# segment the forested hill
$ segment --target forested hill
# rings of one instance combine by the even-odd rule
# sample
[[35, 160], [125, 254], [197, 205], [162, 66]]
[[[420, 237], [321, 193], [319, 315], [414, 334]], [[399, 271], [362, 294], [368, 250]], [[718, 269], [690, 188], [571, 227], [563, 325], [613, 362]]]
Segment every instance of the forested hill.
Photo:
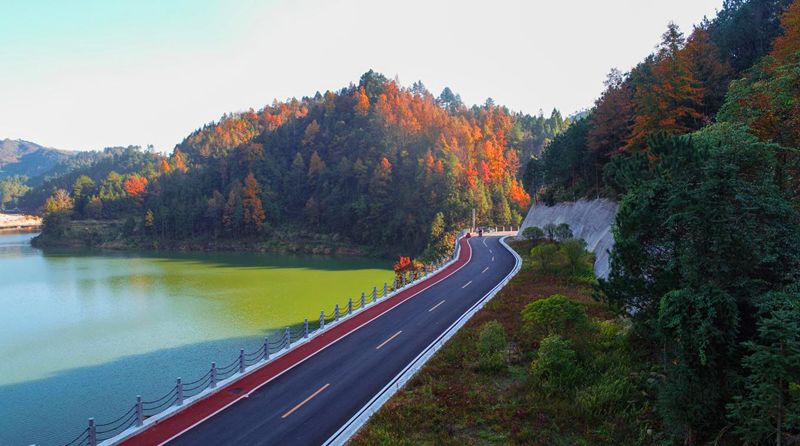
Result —
[[[627, 73], [613, 72], [589, 116], [574, 123], [528, 165], [525, 178], [528, 189], [546, 203], [588, 195], [609, 195], [619, 200], [609, 278], [600, 281], [596, 293], [632, 323], [626, 337], [644, 374], [612, 372], [609, 376], [649, 377], [638, 393], [647, 397], [643, 416], [632, 417], [640, 437], [608, 442], [614, 444], [755, 445], [799, 443], [800, 437], [800, 176], [800, 0], [727, 0], [719, 14], [685, 35], [674, 25], [669, 25], [656, 51]], [[623, 395], [612, 382], [593, 385], [591, 392], [564, 393], [563, 407], [574, 407], [574, 401], [598, 404], [587, 415], [630, 413], [632, 398], [621, 399], [616, 407], [608, 406], [609, 395]], [[543, 348], [537, 353], [557, 377], [577, 368], [563, 359], [576, 354], [566, 349], [548, 352]]]
[[482, 106], [466, 107], [448, 87], [436, 98], [419, 82], [407, 89], [371, 70], [358, 83], [334, 92], [274, 103], [259, 110], [224, 115], [221, 119], [194, 132], [181, 142], [169, 159], [152, 161], [150, 167], [109, 179], [107, 170], [84, 169], [87, 177], [69, 178], [82, 184], [75, 188], [62, 180], [60, 186], [71, 193], [71, 218], [134, 219], [133, 237], [170, 243], [186, 239], [210, 239], [268, 238], [277, 229], [336, 235], [387, 254], [420, 254], [448, 244], [445, 235], [467, 224], [474, 208], [481, 223], [519, 224], [531, 201], [518, 178], [522, 164], [570, 124], [555, 110], [548, 118], [513, 113], [489, 100]]
[[54, 167], [58, 163], [71, 157], [75, 153], [41, 146], [31, 142], [19, 140], [4, 139], [0, 141], [0, 178], [15, 176], [24, 176], [30, 178], [44, 174]]
[[[606, 88], [586, 117], [555, 141], [533, 162], [529, 163], [524, 177], [527, 191], [548, 202], [600, 195], [617, 198], [627, 193], [626, 180], [630, 159], [651, 152], [651, 137], [658, 134], [677, 135], [688, 134], [715, 123], [727, 123], [747, 126], [750, 132], [764, 141], [778, 143], [790, 151], [800, 149], [800, 76], [798, 72], [797, 11], [787, 10], [792, 0], [727, 0], [716, 17], [705, 21], [686, 34], [672, 24], [668, 27], [655, 51], [628, 72], [612, 70], [606, 82]], [[797, 170], [796, 156], [785, 151], [780, 157], [782, 168]]]

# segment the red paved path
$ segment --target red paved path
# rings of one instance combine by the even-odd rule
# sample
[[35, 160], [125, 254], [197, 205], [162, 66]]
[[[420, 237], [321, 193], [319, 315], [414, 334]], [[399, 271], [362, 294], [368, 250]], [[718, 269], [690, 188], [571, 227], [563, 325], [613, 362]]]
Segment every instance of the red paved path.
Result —
[[[421, 291], [443, 280], [468, 262], [471, 256], [471, 249], [465, 238], [460, 240], [460, 255], [456, 262], [434, 276], [375, 304], [368, 307], [363, 311], [322, 332], [308, 342], [303, 344], [254, 372], [230, 384], [213, 394], [160, 421], [142, 432], [120, 443], [125, 446], [158, 445], [168, 441], [178, 434], [183, 432], [223, 409], [253, 390], [263, 385], [292, 368], [296, 365], [356, 330], [368, 322], [412, 297]], [[235, 394], [229, 391], [233, 389], [239, 389]]]

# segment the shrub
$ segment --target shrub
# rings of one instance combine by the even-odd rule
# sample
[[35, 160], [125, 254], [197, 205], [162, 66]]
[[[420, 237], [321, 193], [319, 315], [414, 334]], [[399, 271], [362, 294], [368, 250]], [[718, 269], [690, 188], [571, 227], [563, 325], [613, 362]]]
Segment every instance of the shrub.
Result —
[[531, 364], [530, 373], [534, 384], [551, 393], [570, 393], [581, 379], [583, 373], [579, 366], [576, 353], [570, 341], [558, 335], [551, 335], [543, 338], [535, 358]]
[[525, 239], [533, 241], [538, 241], [544, 238], [544, 231], [540, 228], [535, 226], [531, 226], [524, 229], [522, 235]]
[[594, 257], [592, 253], [586, 251], [587, 246], [585, 241], [581, 239], [570, 238], [561, 242], [560, 251], [564, 253], [570, 268], [571, 274], [573, 277], [593, 275], [593, 269]]
[[569, 239], [573, 238], [573, 233], [570, 227], [567, 223], [561, 223], [554, 228], [552, 232], [552, 238], [560, 242]]
[[478, 346], [479, 354], [479, 364], [482, 369], [497, 371], [502, 370], [505, 366], [505, 359], [507, 347], [507, 340], [505, 331], [499, 322], [493, 320], [484, 324], [481, 328], [479, 334]]
[[547, 223], [543, 228], [543, 231], [548, 239], [553, 240], [555, 239], [556, 225], [551, 223]]
[[538, 245], [531, 249], [530, 253], [533, 263], [534, 269], [544, 274], [554, 275], [560, 272], [566, 264], [567, 261], [563, 253], [559, 250], [558, 246], [552, 243], [547, 243], [545, 244]]
[[562, 334], [568, 332], [578, 334], [590, 327], [589, 320], [584, 305], [562, 295], [556, 294], [544, 299], [537, 300], [527, 305], [523, 310], [521, 315], [526, 332], [538, 337], [544, 335]]
[[634, 389], [626, 376], [619, 376], [618, 374], [609, 372], [602, 375], [597, 382], [580, 389], [576, 392], [575, 399], [576, 403], [585, 414], [592, 417], [603, 418], [607, 418], [616, 414], [620, 411], [625, 409], [626, 403], [629, 400]]

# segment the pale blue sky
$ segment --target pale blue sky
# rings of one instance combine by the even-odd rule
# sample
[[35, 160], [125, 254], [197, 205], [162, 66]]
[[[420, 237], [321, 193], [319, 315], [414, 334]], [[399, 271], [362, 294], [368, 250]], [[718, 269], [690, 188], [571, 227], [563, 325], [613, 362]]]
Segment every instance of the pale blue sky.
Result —
[[543, 1], [535, 0], [452, 1], [410, 0], [392, 2], [351, 0], [267, 1], [243, 0], [0, 0], [0, 138], [20, 138], [63, 149], [98, 149], [106, 146], [153, 143], [159, 150], [169, 151], [188, 133], [227, 112], [259, 108], [277, 98], [299, 97], [348, 85], [371, 67], [408, 85], [419, 79], [436, 95], [445, 85], [460, 93], [467, 104], [484, 102], [487, 97], [516, 110], [532, 113], [557, 107], [567, 114], [590, 106], [602, 90], [602, 82], [611, 67], [627, 70], [653, 50], [670, 19], [687, 32], [705, 16], [712, 16], [723, 0], [606, 0]]

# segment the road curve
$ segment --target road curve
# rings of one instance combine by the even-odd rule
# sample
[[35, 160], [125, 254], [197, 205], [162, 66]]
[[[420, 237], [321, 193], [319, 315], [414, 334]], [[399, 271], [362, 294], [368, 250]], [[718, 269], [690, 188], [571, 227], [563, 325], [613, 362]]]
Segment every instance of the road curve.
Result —
[[219, 398], [227, 398], [230, 402], [216, 409], [199, 407], [194, 410], [195, 422], [189, 423], [192, 407], [122, 443], [126, 446], [163, 444], [176, 445], [272, 445], [277, 444], [318, 445], [323, 443], [358, 411], [436, 338], [503, 279], [515, 267], [515, 258], [499, 241], [498, 237], [474, 237], [462, 242], [462, 255], [469, 256], [444, 274], [437, 283], [436, 276], [411, 289], [403, 302], [391, 304], [370, 321], [349, 328], [349, 333], [340, 338], [329, 340], [329, 344], [291, 367], [259, 383], [247, 382], [249, 376], [221, 391]]

